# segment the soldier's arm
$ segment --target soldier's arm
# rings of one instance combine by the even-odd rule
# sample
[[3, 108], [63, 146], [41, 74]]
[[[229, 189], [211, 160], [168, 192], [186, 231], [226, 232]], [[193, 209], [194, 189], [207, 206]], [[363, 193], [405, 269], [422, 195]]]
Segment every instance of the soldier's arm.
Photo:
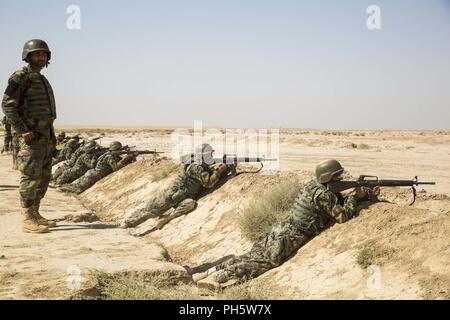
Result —
[[21, 86], [23, 86], [24, 79], [24, 74], [17, 70], [10, 78], [2, 100], [2, 109], [8, 120], [14, 129], [18, 134], [22, 134], [30, 131], [25, 123], [22, 118], [19, 112], [19, 107], [22, 91]]
[[94, 169], [96, 166], [98, 158], [99, 157], [95, 155], [93, 156], [89, 159], [90, 160], [86, 162], [87, 167], [91, 168], [89, 169]]
[[344, 204], [342, 205], [340, 204], [336, 195], [329, 191], [326, 191], [319, 194], [313, 201], [318, 205], [320, 209], [327, 213], [339, 223], [343, 223], [351, 219], [355, 215], [359, 201], [355, 195], [350, 195], [344, 199]]
[[204, 170], [202, 166], [195, 164], [193, 166], [192, 164], [190, 169], [191, 173], [195, 178], [199, 180], [204, 188], [213, 188], [220, 179], [222, 173], [218, 168], [214, 168], [212, 173], [210, 174], [208, 171]]
[[115, 171], [119, 170], [131, 162], [131, 158], [124, 158], [119, 161], [117, 161], [112, 157], [108, 157], [107, 161], [108, 165], [112, 168], [113, 171]]

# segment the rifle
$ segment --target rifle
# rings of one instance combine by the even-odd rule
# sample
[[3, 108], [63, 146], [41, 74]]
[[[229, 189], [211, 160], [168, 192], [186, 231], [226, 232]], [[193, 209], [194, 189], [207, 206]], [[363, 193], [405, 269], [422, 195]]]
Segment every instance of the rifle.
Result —
[[[274, 158], [256, 157], [239, 157], [235, 155], [230, 155], [224, 154], [221, 158], [217, 158], [205, 159], [205, 163], [209, 164], [213, 164], [224, 163], [228, 164], [230, 171], [233, 176], [236, 176], [238, 173], [236, 169], [237, 164], [242, 163], [260, 163], [260, 167], [258, 170], [250, 172], [245, 172], [246, 173], [256, 173], [260, 172], [263, 168], [264, 162], [269, 161], [278, 161]], [[181, 156], [181, 162], [185, 164], [192, 163], [196, 162], [195, 156], [196, 155], [192, 154], [187, 156], [187, 162], [186, 160], [186, 156]], [[190, 161], [189, 159], [190, 156]]]
[[136, 146], [132, 146], [127, 145], [123, 146], [122, 145], [122, 150], [131, 151], [132, 148], [136, 148]]
[[327, 184], [327, 189], [334, 193], [338, 193], [352, 188], [361, 187], [372, 189], [376, 187], [411, 187], [413, 195], [413, 199], [410, 205], [414, 203], [416, 199], [416, 190], [415, 186], [420, 185], [435, 185], [435, 182], [419, 182], [417, 175], [411, 180], [390, 180], [380, 179], [376, 176], [365, 175], [361, 175], [357, 180], [351, 181], [332, 181]]
[[150, 150], [128, 150], [130, 149], [126, 150], [115, 151], [115, 153], [119, 155], [126, 154], [130, 155], [132, 157], [133, 161], [137, 158], [138, 155], [153, 154], [161, 154], [165, 152], [152, 151]]
[[61, 138], [61, 142], [65, 142], [70, 140], [73, 139], [80, 140], [83, 138], [77, 134], [78, 135], [72, 136], [65, 136], [62, 140]]
[[17, 189], [20, 187], [17, 185], [0, 185], [0, 188], [3, 189]]

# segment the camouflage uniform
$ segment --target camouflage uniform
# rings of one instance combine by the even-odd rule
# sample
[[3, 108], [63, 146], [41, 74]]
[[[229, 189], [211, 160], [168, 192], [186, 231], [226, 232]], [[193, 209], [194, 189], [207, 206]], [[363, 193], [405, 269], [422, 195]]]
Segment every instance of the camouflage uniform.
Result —
[[11, 144], [12, 140], [11, 125], [7, 119], [5, 115], [1, 123], [4, 125], [5, 134], [4, 137], [4, 145], [2, 149], [1, 153], [6, 152], [12, 151], [12, 147]]
[[130, 158], [126, 158], [122, 159], [118, 153], [109, 151], [99, 157], [96, 164], [94, 169], [89, 170], [81, 177], [77, 180], [70, 184], [62, 187], [62, 190], [79, 194], [92, 186], [98, 181], [109, 174], [122, 168], [131, 162], [133, 160]]
[[18, 170], [17, 163], [17, 156], [19, 152], [20, 148], [19, 149], [18, 134], [14, 132], [12, 134], [12, 152], [13, 168], [14, 170]]
[[166, 223], [170, 220], [193, 211], [197, 205], [196, 199], [205, 188], [213, 188], [220, 179], [221, 173], [217, 168], [213, 169], [208, 165], [193, 163], [188, 165], [184, 165], [174, 184], [160, 195], [154, 198], [147, 204], [145, 208], [137, 210], [124, 220], [121, 226], [124, 228], [134, 227], [142, 223], [150, 218], [158, 217], [171, 208], [175, 209], [170, 215], [170, 219]]
[[58, 145], [64, 142], [64, 140], [66, 136], [65, 132], [63, 131], [64, 132], [60, 132], [56, 137], [56, 141], [57, 145]]
[[253, 245], [252, 249], [246, 254], [230, 259], [217, 266], [217, 270], [223, 270], [218, 276], [223, 278], [218, 282], [224, 282], [232, 278], [244, 281], [256, 277], [273, 268], [278, 267], [313, 237], [336, 222], [342, 223], [352, 218], [355, 214], [358, 203], [364, 199], [358, 199], [352, 194], [346, 197], [328, 191], [325, 185], [315, 180], [307, 184], [296, 198], [290, 216], [275, 226], [268, 235]]
[[[16, 161], [18, 168], [22, 174], [20, 182], [20, 200], [23, 208], [28, 208], [34, 205], [38, 205], [45, 194], [51, 177], [52, 156], [55, 148], [56, 140], [54, 133], [53, 122], [56, 118], [56, 112], [55, 101], [52, 88], [47, 80], [38, 69], [34, 69], [29, 65], [14, 73], [10, 78], [2, 102], [2, 108], [17, 136], [17, 146], [19, 150]], [[27, 143], [21, 135], [27, 132], [33, 132], [34, 138]]]
[[80, 147], [80, 143], [74, 142], [76, 143], [68, 143], [60, 150], [54, 158], [52, 162], [52, 166], [53, 166], [63, 161], [69, 160], [73, 153]]
[[70, 183], [81, 177], [89, 170], [95, 168], [96, 163], [98, 158], [100, 157], [101, 153], [95, 152], [88, 152], [90, 153], [85, 153], [80, 156], [76, 161], [73, 167], [69, 168], [70, 169], [64, 171], [55, 181], [56, 185], [61, 185]]
[[67, 161], [57, 168], [53, 174], [52, 178], [55, 182], [59, 177], [60, 175], [74, 166], [77, 160], [81, 155], [85, 153], [85, 146], [80, 146], [76, 151], [72, 153], [70, 157]]

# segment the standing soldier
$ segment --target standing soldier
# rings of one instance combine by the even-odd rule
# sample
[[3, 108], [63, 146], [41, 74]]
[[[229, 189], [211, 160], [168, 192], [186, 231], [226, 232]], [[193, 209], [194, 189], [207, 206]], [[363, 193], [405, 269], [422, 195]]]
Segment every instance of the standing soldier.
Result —
[[56, 142], [53, 125], [56, 115], [55, 101], [52, 88], [47, 79], [41, 74], [41, 70], [49, 64], [51, 53], [48, 46], [43, 40], [34, 39], [25, 43], [22, 54], [22, 60], [28, 63], [28, 65], [16, 71], [9, 79], [2, 103], [2, 109], [12, 126], [13, 130], [17, 136], [17, 141], [19, 150], [16, 162], [21, 174], [19, 191], [23, 217], [23, 232], [40, 233], [48, 232], [48, 228], [57, 225], [54, 221], [43, 218], [39, 212], [40, 202], [46, 193], [51, 176], [52, 162], [52, 155], [54, 151]]
[[11, 129], [11, 125], [7, 119], [7, 118], [5, 115], [3, 119], [2, 118], [2, 123], [4, 126], [5, 133], [4, 138], [4, 145], [1, 151], [2, 155], [4, 152], [8, 152], [12, 151], [12, 145], [11, 147], [12, 138]]

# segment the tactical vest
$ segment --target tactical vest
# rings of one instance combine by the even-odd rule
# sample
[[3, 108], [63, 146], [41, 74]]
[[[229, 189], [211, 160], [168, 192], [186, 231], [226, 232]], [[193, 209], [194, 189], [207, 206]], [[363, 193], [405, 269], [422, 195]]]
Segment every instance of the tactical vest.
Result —
[[70, 157], [70, 158], [67, 163], [69, 166], [73, 166], [76, 162], [77, 159], [85, 152], [83, 147], [81, 145]]
[[107, 152], [103, 154], [98, 158], [95, 168], [95, 172], [96, 171], [100, 173], [105, 176], [113, 172], [113, 168], [107, 163], [108, 158], [110, 157], [114, 157], [111, 152]]
[[[181, 172], [176, 179], [175, 184], [175, 188], [179, 191], [183, 192], [186, 198], [195, 198], [199, 195], [203, 188], [201, 181], [192, 173], [193, 166], [197, 166], [197, 164], [190, 164], [184, 166]], [[210, 168], [207, 166], [201, 166], [206, 171], [211, 172]]]
[[323, 192], [328, 192], [325, 186], [316, 181], [310, 181], [296, 197], [291, 213], [294, 219], [299, 223], [300, 227], [307, 231], [317, 234], [328, 226], [332, 221], [331, 217], [327, 213], [322, 211], [315, 202], [316, 198]]
[[39, 132], [43, 134], [48, 134], [49, 130], [53, 131], [52, 123], [56, 118], [56, 109], [54, 96], [52, 88], [49, 82], [44, 76], [37, 72], [30, 71], [27, 66], [22, 69], [25, 73], [25, 81], [26, 89], [23, 94], [23, 103], [21, 106], [21, 110], [24, 116], [27, 126], [33, 131]]

